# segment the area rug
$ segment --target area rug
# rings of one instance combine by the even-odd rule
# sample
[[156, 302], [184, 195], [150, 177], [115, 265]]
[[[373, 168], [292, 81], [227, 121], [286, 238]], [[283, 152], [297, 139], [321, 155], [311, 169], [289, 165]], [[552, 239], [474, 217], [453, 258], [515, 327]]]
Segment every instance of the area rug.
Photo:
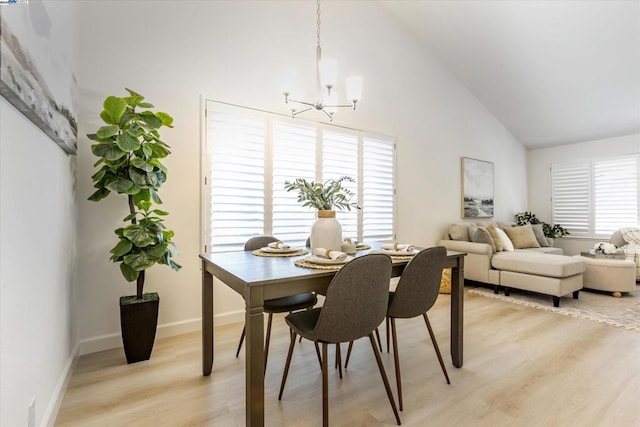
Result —
[[486, 288], [478, 287], [470, 289], [469, 293], [553, 312], [561, 314], [590, 320], [640, 333], [640, 286], [636, 286], [636, 291], [623, 294], [622, 298], [614, 298], [610, 294], [584, 290], [579, 292], [579, 299], [575, 300], [569, 295], [561, 298], [559, 307], [554, 307], [551, 296], [512, 290], [507, 298], [503, 293], [494, 294], [493, 288]]

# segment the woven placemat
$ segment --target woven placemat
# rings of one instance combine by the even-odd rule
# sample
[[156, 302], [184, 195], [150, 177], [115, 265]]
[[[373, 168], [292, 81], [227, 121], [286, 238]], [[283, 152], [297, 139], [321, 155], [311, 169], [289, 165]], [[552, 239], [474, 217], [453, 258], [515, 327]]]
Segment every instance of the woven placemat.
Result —
[[304, 259], [298, 259], [294, 261], [295, 265], [299, 267], [313, 269], [323, 270], [336, 271], [340, 269], [344, 264], [324, 265], [310, 262]]
[[391, 255], [387, 254], [382, 251], [378, 250], [374, 250], [376, 251], [371, 251], [370, 253], [384, 254], [389, 256], [392, 260], [393, 261], [409, 261], [414, 258], [415, 255], [410, 255], [406, 256], [400, 255]]
[[293, 252], [281, 253], [274, 253], [262, 251], [261, 249], [257, 249], [253, 251], [252, 252], [253, 255], [265, 257], [291, 257], [303, 255], [305, 255], [309, 252], [305, 249], [301, 248]]
[[371, 246], [364, 244], [365, 245], [360, 245], [356, 247], [357, 252], [358, 251], [371, 249]]

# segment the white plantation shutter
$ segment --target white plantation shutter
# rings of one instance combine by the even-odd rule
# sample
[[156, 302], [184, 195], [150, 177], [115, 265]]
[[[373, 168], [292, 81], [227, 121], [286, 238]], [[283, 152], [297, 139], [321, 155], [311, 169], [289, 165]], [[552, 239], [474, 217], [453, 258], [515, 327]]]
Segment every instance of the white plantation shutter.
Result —
[[285, 122], [273, 122], [272, 129], [273, 199], [273, 221], [272, 234], [283, 241], [291, 244], [304, 245], [310, 233], [311, 226], [315, 220], [315, 210], [303, 206], [297, 200], [297, 191], [287, 192], [284, 188], [284, 182], [302, 178], [309, 180], [315, 180], [316, 172], [316, 127], [289, 124]]
[[594, 178], [595, 234], [611, 234], [619, 228], [625, 226], [638, 226], [638, 157], [625, 157], [615, 159], [594, 161], [593, 168]]
[[313, 208], [303, 207], [297, 200], [297, 191], [287, 192], [284, 188], [284, 182], [301, 178], [324, 181], [348, 175], [357, 181], [342, 183], [354, 193], [353, 201], [362, 206], [363, 210], [337, 211], [337, 217], [343, 229], [343, 236], [369, 240], [393, 240], [395, 235], [394, 213], [395, 209], [394, 174], [395, 160], [393, 139], [356, 130], [298, 119], [285, 118], [279, 115], [230, 105], [213, 101], [206, 101], [205, 156], [203, 197], [204, 203], [205, 250], [215, 252], [243, 249], [245, 241], [256, 235], [271, 234], [290, 244], [304, 245], [317, 214]]
[[263, 233], [265, 205], [264, 196], [264, 166], [265, 120], [261, 118], [227, 113], [210, 112], [208, 116], [207, 138], [214, 143], [208, 145], [209, 182], [210, 202], [209, 208], [210, 242], [213, 251], [234, 250], [243, 249], [245, 241], [252, 236]]
[[365, 137], [363, 141], [363, 157], [362, 178], [363, 193], [362, 197], [363, 235], [363, 240], [391, 240], [395, 239], [394, 215], [395, 197], [394, 170], [394, 141]]
[[566, 228], [574, 235], [607, 237], [620, 227], [639, 225], [638, 192], [638, 155], [631, 155], [615, 158], [551, 163], [551, 172], [552, 221]]
[[[355, 182], [343, 181], [342, 185], [353, 192], [354, 196], [351, 201], [357, 203], [358, 199], [358, 137], [356, 133], [351, 133], [324, 130], [322, 133], [322, 182], [331, 179], [337, 179], [343, 176], [350, 176]], [[358, 213], [356, 207], [349, 210], [337, 210], [336, 217], [342, 228], [342, 234], [344, 238], [349, 237], [357, 240], [358, 234]]]

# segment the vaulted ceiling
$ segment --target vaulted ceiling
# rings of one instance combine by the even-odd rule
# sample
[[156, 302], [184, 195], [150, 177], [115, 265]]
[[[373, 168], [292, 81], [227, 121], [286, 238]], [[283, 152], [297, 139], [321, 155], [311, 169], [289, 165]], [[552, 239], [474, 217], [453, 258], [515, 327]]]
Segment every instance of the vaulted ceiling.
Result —
[[640, 132], [640, 0], [542, 1], [514, 0], [430, 1], [381, 1], [382, 5], [436, 57], [467, 86], [470, 91], [527, 147], [533, 148], [609, 138]]

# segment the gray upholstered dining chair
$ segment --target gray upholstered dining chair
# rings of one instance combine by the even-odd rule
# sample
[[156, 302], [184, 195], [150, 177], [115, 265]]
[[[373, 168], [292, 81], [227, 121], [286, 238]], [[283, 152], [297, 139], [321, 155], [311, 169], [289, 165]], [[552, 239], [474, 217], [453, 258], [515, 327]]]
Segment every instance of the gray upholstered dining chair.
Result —
[[326, 298], [322, 307], [290, 314], [284, 318], [291, 329], [291, 341], [283, 374], [279, 397], [280, 401], [283, 393], [297, 336], [298, 335], [322, 345], [321, 363], [322, 367], [323, 426], [329, 426], [328, 408], [328, 402], [327, 345], [350, 342], [365, 336], [369, 338], [387, 394], [397, 422], [400, 426], [400, 419], [379, 352], [374, 339], [373, 332], [386, 316], [389, 295], [388, 290], [391, 273], [391, 261], [388, 256], [381, 254], [369, 254], [355, 259], [344, 265], [335, 275], [326, 292]]
[[[268, 319], [264, 355], [264, 361], [265, 371], [267, 363], [273, 314], [278, 313], [295, 312], [293, 311], [308, 309], [314, 306], [317, 302], [317, 296], [310, 292], [284, 297], [264, 301], [263, 311], [268, 314]], [[245, 244], [244, 251], [252, 251], [266, 246], [270, 243], [280, 241], [276, 237], [270, 236], [257, 236], [249, 239]], [[240, 352], [246, 333], [246, 324], [243, 328], [236, 354], [237, 358]]]
[[[422, 316], [426, 324], [435, 351], [447, 383], [451, 384], [437, 342], [426, 312], [433, 306], [439, 294], [441, 278], [446, 258], [446, 248], [440, 246], [425, 249], [415, 255], [405, 268], [395, 291], [390, 293], [386, 320], [390, 320], [398, 395], [399, 407], [403, 411], [401, 377], [398, 348], [397, 331], [395, 318], [411, 318]], [[387, 337], [389, 332], [387, 328]]]

